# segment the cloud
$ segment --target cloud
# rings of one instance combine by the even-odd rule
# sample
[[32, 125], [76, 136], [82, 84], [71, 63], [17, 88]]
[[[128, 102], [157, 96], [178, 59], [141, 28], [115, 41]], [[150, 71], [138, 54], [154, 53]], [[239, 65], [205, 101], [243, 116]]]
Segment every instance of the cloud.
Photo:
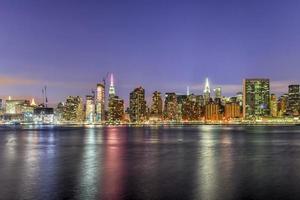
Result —
[[34, 85], [39, 83], [39, 81], [25, 78], [21, 77], [10, 76], [4, 75], [0, 75], [0, 86], [15, 86], [30, 85]]

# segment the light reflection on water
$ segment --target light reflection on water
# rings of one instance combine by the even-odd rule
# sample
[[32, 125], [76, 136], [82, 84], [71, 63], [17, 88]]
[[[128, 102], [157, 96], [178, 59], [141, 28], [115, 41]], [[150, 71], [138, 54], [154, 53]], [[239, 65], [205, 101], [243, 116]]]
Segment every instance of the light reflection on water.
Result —
[[203, 126], [169, 127], [111, 127], [81, 128], [67, 127], [59, 128], [55, 127], [36, 129], [6, 129], [0, 131], [0, 199], [248, 199], [299, 199], [300, 193], [298, 189], [300, 185], [300, 127], [275, 127]]

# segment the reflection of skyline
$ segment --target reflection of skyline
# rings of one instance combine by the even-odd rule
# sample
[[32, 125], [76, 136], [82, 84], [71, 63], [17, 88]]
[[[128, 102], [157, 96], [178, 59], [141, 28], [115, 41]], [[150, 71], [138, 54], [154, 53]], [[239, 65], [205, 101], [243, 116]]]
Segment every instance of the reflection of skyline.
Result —
[[[244, 127], [198, 126], [200, 127], [174, 128], [154, 128], [110, 127], [90, 129], [69, 129], [46, 131], [17, 131], [0, 134], [0, 178], [0, 199], [41, 199], [183, 199], [242, 199], [250, 196], [254, 199], [273, 199], [264, 197], [281, 197], [285, 191], [289, 191], [288, 197], [299, 197], [297, 188], [299, 179], [298, 167], [299, 143], [300, 138], [297, 127], [284, 127], [279, 130], [272, 127]], [[285, 132], [290, 130], [293, 134], [289, 135]], [[275, 191], [269, 192], [274, 187]]]
[[97, 198], [99, 192], [96, 189], [100, 189], [101, 192], [101, 179], [102, 175], [101, 166], [103, 154], [102, 149], [100, 145], [102, 144], [102, 131], [95, 132], [95, 129], [87, 129], [85, 133], [84, 141], [83, 154], [81, 160], [80, 174], [79, 177], [80, 178], [79, 183], [82, 190], [78, 191], [81, 200]]
[[105, 129], [103, 137], [104, 150], [103, 155], [103, 160], [101, 184], [101, 193], [102, 193], [101, 197], [104, 199], [122, 199], [124, 186], [123, 185], [125, 174], [126, 166], [124, 162], [125, 150], [123, 142], [124, 142], [124, 137], [121, 132], [118, 131], [118, 129], [109, 127]]

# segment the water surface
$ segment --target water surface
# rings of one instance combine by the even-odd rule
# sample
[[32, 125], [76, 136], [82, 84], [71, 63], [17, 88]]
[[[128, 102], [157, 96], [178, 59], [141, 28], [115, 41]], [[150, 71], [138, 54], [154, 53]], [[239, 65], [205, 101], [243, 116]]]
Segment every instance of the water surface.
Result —
[[0, 128], [0, 199], [102, 199], [269, 199], [300, 199], [300, 127], [295, 126], [285, 127], [271, 126], [267, 127], [261, 126], [179, 126], [175, 127], [116, 127], [92, 128], [70, 127], [16, 128]]

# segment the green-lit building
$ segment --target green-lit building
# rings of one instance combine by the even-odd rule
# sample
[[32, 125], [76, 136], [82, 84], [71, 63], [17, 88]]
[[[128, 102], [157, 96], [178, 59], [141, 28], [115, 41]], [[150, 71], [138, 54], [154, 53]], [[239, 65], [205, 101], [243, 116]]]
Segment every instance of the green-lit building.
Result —
[[270, 114], [270, 83], [269, 79], [244, 79], [243, 84], [243, 115], [244, 119], [255, 119], [263, 117], [271, 115]]

